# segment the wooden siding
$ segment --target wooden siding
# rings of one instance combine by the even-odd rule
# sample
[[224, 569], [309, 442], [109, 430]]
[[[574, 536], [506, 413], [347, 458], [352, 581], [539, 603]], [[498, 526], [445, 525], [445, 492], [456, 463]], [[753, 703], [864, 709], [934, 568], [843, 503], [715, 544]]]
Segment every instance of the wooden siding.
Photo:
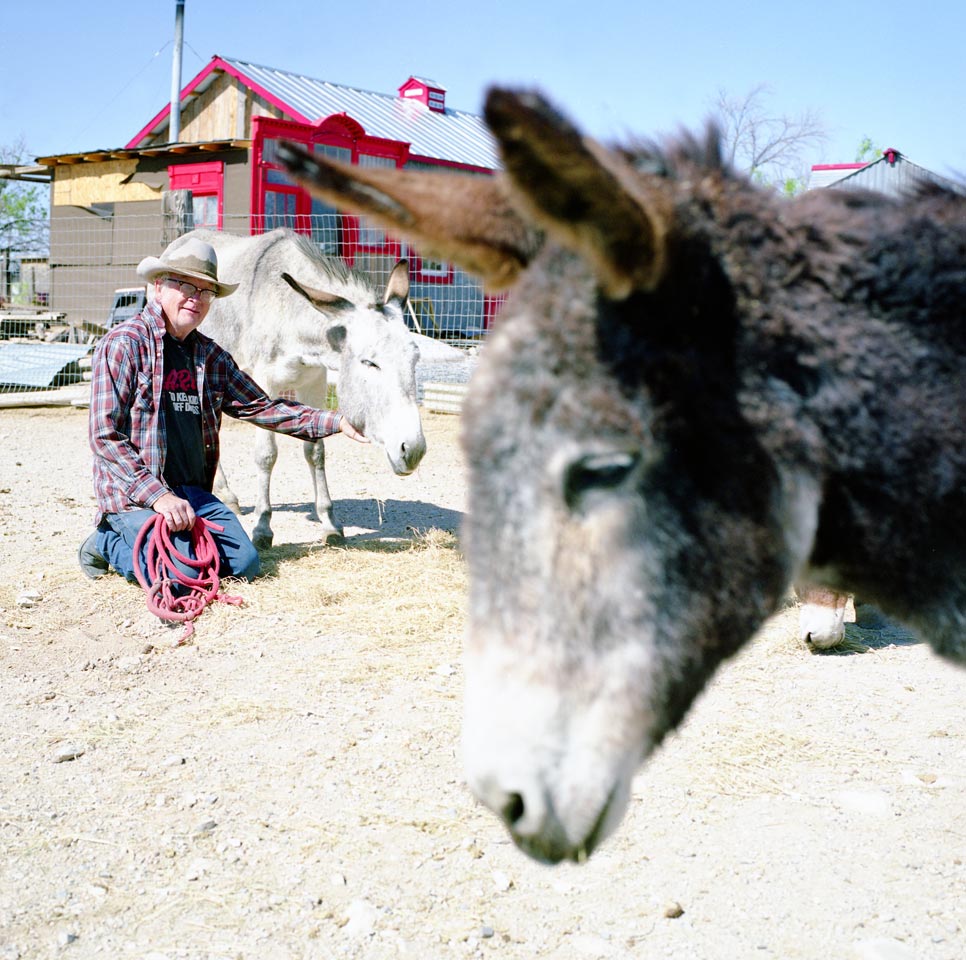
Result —
[[84, 207], [99, 203], [132, 202], [159, 199], [161, 191], [144, 183], [130, 182], [129, 178], [137, 171], [139, 163], [137, 159], [127, 159], [98, 162], [89, 162], [73, 165], [60, 165], [54, 169], [52, 196], [51, 202], [54, 207], [68, 205]]
[[[284, 117], [283, 112], [227, 74], [223, 74], [206, 89], [192, 99], [189, 104], [182, 108], [180, 142], [187, 143], [234, 139], [249, 139], [252, 116]], [[167, 142], [168, 129], [166, 125], [160, 134], [151, 139], [151, 146]]]

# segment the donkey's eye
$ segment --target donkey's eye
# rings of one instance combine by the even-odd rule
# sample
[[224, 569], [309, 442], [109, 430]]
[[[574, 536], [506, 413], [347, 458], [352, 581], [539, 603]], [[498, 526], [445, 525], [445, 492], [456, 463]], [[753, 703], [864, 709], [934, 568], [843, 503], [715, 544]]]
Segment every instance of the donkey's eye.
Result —
[[575, 508], [584, 496], [595, 491], [612, 490], [622, 485], [633, 471], [640, 459], [639, 453], [631, 452], [612, 452], [582, 456], [567, 467], [563, 480], [563, 492], [566, 503], [571, 509]]
[[362, 359], [360, 363], [364, 366], [378, 370], [381, 368], [374, 361], [367, 359]]

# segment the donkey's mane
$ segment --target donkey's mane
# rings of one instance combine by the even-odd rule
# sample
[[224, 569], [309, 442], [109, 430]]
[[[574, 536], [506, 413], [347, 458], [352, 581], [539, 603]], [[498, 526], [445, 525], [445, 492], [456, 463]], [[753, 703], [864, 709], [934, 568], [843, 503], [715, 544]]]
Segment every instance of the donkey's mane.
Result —
[[636, 140], [621, 150], [625, 157], [642, 173], [660, 176], [670, 179], [679, 179], [697, 167], [709, 172], [718, 172], [727, 176], [735, 176], [734, 172], [724, 161], [721, 148], [722, 137], [719, 127], [713, 122], [709, 122], [702, 134], [684, 130], [663, 143], [652, 140]]
[[278, 243], [288, 238], [299, 251], [303, 254], [331, 279], [344, 284], [359, 284], [368, 289], [372, 289], [372, 280], [368, 275], [351, 268], [339, 257], [325, 255], [309, 236], [297, 233], [287, 228], [281, 228]]
[[[728, 179], [744, 180], [746, 176], [731, 166], [724, 158], [722, 147], [722, 133], [715, 121], [709, 121], [702, 132], [683, 130], [664, 141], [637, 139], [624, 146], [614, 146], [639, 172], [663, 177], [672, 180], [681, 180], [693, 174], [695, 168], [708, 173], [717, 173]], [[845, 191], [831, 190], [831, 194], [842, 204], [853, 209], [863, 207], [886, 206], [931, 199], [954, 205], [943, 211], [948, 215], [961, 216], [966, 203], [966, 174], [948, 178], [920, 180], [904, 189], [898, 197], [892, 197], [871, 189], [857, 189]]]

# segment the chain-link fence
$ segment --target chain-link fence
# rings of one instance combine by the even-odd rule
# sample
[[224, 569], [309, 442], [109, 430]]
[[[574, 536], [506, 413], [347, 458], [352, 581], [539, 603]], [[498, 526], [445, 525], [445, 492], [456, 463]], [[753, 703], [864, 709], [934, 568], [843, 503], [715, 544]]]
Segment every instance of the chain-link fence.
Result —
[[[157, 255], [190, 224], [159, 218], [156, 212], [119, 216], [110, 208], [100, 212], [96, 206], [70, 215], [55, 210], [51, 224], [49, 257], [8, 252], [0, 299], [0, 392], [60, 386], [83, 378], [83, 347], [90, 347], [110, 326], [137, 311], [143, 302], [145, 286], [135, 271], [144, 256]], [[292, 225], [311, 236], [326, 255], [343, 256], [352, 266], [370, 275], [378, 289], [384, 285], [395, 262], [402, 256], [410, 261], [410, 300], [407, 320], [413, 329], [428, 336], [463, 345], [483, 340], [503, 305], [503, 297], [486, 295], [478, 281], [449, 264], [421, 256], [418, 251], [359, 221], [332, 213], [307, 217], [269, 216], [261, 226], [266, 231], [280, 225]], [[241, 236], [250, 234], [251, 219], [247, 216], [225, 219], [222, 230]], [[60, 353], [37, 346], [61, 343]]]

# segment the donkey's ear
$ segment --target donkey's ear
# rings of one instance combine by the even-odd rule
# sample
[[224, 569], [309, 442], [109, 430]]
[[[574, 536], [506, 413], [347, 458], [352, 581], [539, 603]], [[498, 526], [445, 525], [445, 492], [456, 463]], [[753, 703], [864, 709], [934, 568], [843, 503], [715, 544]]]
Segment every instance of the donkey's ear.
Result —
[[406, 302], [408, 298], [410, 286], [408, 264], [407, 260], [401, 259], [394, 267], [388, 280], [384, 296], [384, 304], [392, 303], [402, 312], [405, 308]]
[[662, 278], [665, 266], [667, 224], [671, 214], [660, 193], [645, 188], [645, 182], [624, 157], [581, 135], [579, 131], [539, 95], [494, 88], [488, 93], [485, 110], [487, 122], [499, 141], [507, 173], [520, 208], [526, 210], [556, 241], [588, 258], [606, 295], [619, 300], [635, 290], [653, 290]]
[[514, 211], [502, 178], [451, 173], [417, 172], [346, 165], [314, 155], [293, 144], [284, 142], [277, 145], [277, 157], [288, 168], [290, 175], [312, 193], [337, 207], [366, 215], [399, 236], [407, 237], [428, 253], [457, 264], [482, 278], [490, 289], [509, 287], [540, 247], [541, 236]]
[[281, 277], [289, 286], [312, 304], [317, 309], [323, 312], [352, 309], [354, 305], [351, 301], [337, 295], [299, 283], [288, 272], [282, 272]]

